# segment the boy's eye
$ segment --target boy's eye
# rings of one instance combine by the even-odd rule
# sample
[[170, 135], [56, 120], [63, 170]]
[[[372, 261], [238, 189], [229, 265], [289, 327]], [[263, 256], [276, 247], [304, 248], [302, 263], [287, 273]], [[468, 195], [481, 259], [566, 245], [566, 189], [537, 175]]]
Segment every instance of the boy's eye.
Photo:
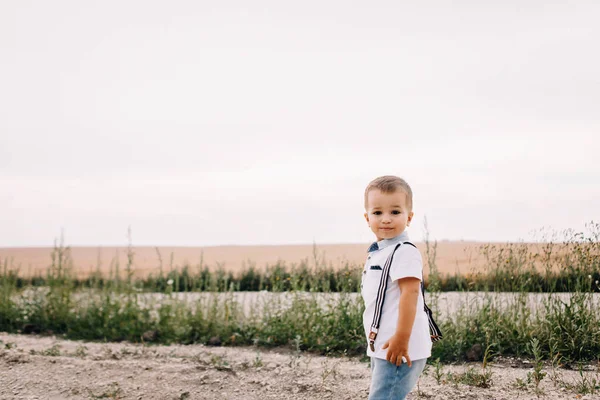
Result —
[[397, 210], [393, 210], [392, 213], [393, 214], [398, 215], [396, 214], [401, 214], [401, 211]]
[[373, 215], [380, 215], [381, 213], [381, 211], [375, 211], [374, 210]]

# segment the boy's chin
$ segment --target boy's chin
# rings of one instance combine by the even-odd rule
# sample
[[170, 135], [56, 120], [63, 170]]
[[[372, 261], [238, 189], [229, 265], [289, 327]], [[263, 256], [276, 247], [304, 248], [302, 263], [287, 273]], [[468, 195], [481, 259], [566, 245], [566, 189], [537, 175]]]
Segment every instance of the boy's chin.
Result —
[[398, 236], [402, 233], [397, 230], [392, 230], [394, 231], [384, 232], [380, 232], [382, 231], [377, 232], [376, 237], [377, 235], [378, 240], [390, 239], [394, 238]]

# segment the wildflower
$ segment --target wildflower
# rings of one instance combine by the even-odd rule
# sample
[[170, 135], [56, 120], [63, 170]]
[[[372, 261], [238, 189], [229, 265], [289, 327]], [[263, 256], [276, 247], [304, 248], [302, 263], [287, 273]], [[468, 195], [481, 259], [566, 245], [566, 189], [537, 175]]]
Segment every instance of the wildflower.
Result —
[[592, 279], [592, 276], [590, 275], [587, 276], [589, 277], [587, 278]]
[[172, 285], [173, 284], [173, 280], [171, 279], [170, 278], [167, 282], [167, 285]]

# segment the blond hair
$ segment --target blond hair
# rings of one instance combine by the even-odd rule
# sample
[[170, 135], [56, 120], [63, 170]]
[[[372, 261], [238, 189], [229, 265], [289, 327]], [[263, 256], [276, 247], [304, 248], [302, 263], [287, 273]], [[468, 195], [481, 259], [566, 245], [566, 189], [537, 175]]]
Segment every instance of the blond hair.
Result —
[[364, 193], [365, 209], [368, 207], [368, 193], [372, 190], [378, 189], [383, 193], [394, 193], [399, 190], [405, 193], [407, 206], [409, 211], [412, 211], [412, 190], [406, 181], [399, 177], [391, 175], [387, 175], [385, 176], [381, 176], [371, 181], [367, 186]]

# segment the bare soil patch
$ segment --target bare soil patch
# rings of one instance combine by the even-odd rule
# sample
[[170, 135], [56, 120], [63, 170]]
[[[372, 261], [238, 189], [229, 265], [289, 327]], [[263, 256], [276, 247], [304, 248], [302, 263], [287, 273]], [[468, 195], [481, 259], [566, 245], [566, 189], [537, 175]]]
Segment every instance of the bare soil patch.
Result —
[[[370, 378], [369, 364], [356, 358], [335, 358], [297, 352], [285, 349], [269, 350], [246, 347], [229, 348], [198, 345], [149, 346], [129, 343], [96, 343], [65, 340], [55, 337], [28, 336], [0, 333], [0, 399], [170, 399], [237, 399], [241, 400], [288, 399], [367, 399]], [[411, 393], [410, 399], [538, 399], [532, 389], [517, 389], [515, 383], [517, 378], [525, 379], [532, 370], [532, 364], [513, 359], [491, 364], [492, 382], [491, 388], [481, 388], [441, 381], [437, 383], [431, 365], [420, 380], [419, 388]], [[552, 400], [574, 398], [585, 400], [598, 399], [598, 395], [580, 395], [554, 386], [547, 377], [540, 386], [544, 393], [541, 398]], [[481, 364], [443, 366], [443, 372], [461, 373], [472, 367], [481, 370]], [[564, 381], [577, 380], [578, 372], [561, 370]]]

